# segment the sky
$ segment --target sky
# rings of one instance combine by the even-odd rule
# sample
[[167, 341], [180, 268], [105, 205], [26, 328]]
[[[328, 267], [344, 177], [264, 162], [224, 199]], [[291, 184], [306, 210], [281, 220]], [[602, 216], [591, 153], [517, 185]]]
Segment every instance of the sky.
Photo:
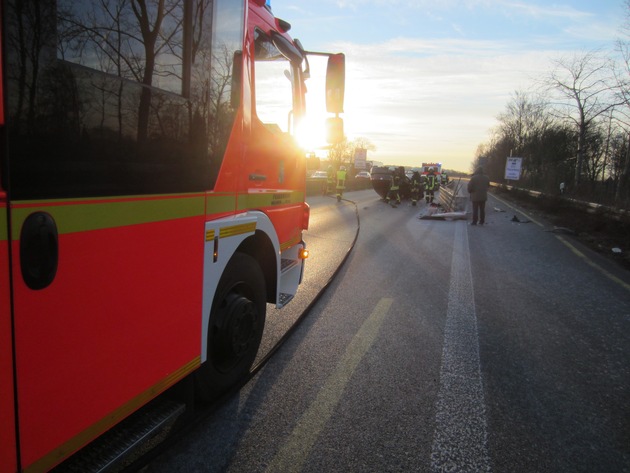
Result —
[[306, 50], [342, 52], [346, 55], [346, 89], [344, 111], [344, 130], [348, 139], [367, 138], [377, 149], [368, 152], [368, 159], [404, 166], [418, 166], [423, 162], [441, 162], [445, 169], [469, 172], [479, 145], [489, 141], [499, 114], [503, 113], [516, 91], [529, 91], [538, 80], [553, 71], [553, 60], [568, 58], [597, 49], [612, 51], [626, 17], [625, 0], [554, 1], [477, 0], [270, 0], [274, 15], [292, 24], [290, 34], [301, 41]]

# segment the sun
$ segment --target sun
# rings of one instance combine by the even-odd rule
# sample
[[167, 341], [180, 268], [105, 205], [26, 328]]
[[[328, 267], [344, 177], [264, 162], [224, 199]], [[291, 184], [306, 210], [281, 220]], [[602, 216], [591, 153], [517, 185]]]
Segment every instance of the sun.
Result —
[[296, 127], [296, 140], [301, 147], [307, 151], [313, 151], [321, 148], [327, 145], [326, 136], [326, 120], [327, 116], [324, 114], [308, 114]]

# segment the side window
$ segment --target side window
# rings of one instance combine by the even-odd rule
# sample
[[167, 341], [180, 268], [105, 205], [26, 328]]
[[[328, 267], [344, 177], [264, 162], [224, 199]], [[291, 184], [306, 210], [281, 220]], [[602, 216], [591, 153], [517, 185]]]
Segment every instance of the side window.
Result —
[[85, 0], [21, 0], [8, 2], [6, 8], [7, 116], [10, 174], [2, 173], [3, 180], [8, 175], [13, 198], [21, 199], [193, 192], [214, 188], [236, 115], [230, 90], [233, 83], [234, 58], [240, 58], [244, 16], [244, 0]]
[[255, 40], [255, 88], [256, 94], [255, 103], [256, 117], [271, 131], [279, 133], [293, 133], [293, 107], [293, 94], [296, 71], [290, 62], [280, 52], [268, 37], [260, 31], [256, 31]]
[[136, 2], [132, 1], [114, 2], [91, 2], [71, 0], [60, 0], [58, 7], [58, 58], [73, 63], [173, 93], [182, 93], [182, 78], [184, 58], [184, 50], [191, 46], [184, 43], [184, 3], [171, 1], [161, 2]]

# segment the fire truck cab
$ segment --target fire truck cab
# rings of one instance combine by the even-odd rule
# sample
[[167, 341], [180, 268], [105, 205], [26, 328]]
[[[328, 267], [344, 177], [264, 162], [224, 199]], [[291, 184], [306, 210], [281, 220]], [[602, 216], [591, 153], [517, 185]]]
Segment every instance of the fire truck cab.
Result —
[[0, 9], [0, 472], [47, 472], [187, 376], [193, 376], [198, 397], [211, 399], [247, 372], [256, 355], [264, 327], [267, 302], [282, 308], [294, 296], [301, 280], [306, 252], [301, 233], [308, 228], [309, 208], [305, 201], [305, 154], [292, 137], [304, 113], [309, 54], [328, 55], [327, 101], [331, 137], [343, 135], [340, 114], [343, 108], [344, 54], [310, 53], [288, 35], [290, 24], [275, 17], [264, 0], [122, 0], [113, 2], [60, 0], [1, 0]]

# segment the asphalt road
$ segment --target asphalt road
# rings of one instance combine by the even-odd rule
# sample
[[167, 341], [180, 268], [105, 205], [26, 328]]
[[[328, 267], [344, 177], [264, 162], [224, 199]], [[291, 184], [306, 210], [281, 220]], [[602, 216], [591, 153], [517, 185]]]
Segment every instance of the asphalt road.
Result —
[[512, 223], [514, 214], [522, 221], [532, 219], [491, 196], [487, 209], [487, 225], [472, 227], [462, 220], [446, 221], [417, 219], [427, 209], [404, 204], [393, 210], [371, 190], [346, 194], [356, 204], [319, 197], [311, 198], [312, 222], [305, 239], [311, 252], [301, 294], [282, 311], [269, 310], [263, 349], [269, 349], [330, 278], [349, 248], [357, 232], [357, 208], [360, 226], [357, 242], [341, 272], [298, 329], [258, 375], [203, 426], [153, 462], [146, 472], [583, 472], [630, 472], [630, 275], [538, 221]]

